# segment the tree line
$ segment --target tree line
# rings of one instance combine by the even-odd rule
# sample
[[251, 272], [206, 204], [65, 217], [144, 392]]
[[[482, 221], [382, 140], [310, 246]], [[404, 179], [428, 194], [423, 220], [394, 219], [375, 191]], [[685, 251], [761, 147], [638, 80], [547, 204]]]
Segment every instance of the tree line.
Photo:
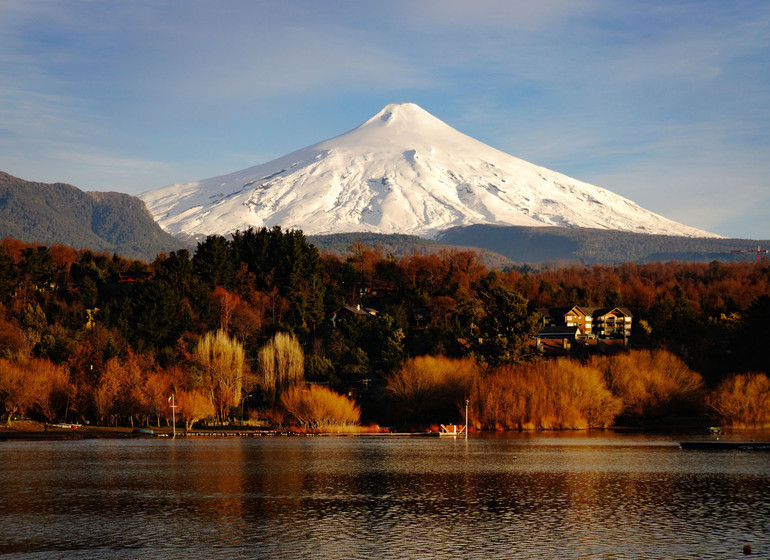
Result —
[[[388, 387], [411, 361], [427, 356], [473, 361], [484, 373], [463, 393], [481, 395], [548, 377], [549, 366], [566, 372], [568, 363], [540, 360], [530, 341], [539, 326], [538, 308], [571, 305], [628, 307], [634, 314], [633, 340], [644, 346], [669, 348], [712, 389], [738, 374], [758, 376], [770, 370], [764, 346], [770, 335], [770, 268], [765, 264], [663, 264], [575, 267], [538, 271], [521, 267], [502, 272], [486, 268], [474, 252], [453, 251], [397, 257], [355, 242], [344, 256], [320, 252], [299, 232], [277, 228], [241, 230], [230, 237], [208, 236], [193, 252], [182, 250], [160, 255], [150, 263], [56, 245], [41, 247], [5, 238], [0, 249], [0, 390], [8, 420], [23, 413], [52, 421], [65, 416], [104, 423], [158, 423], [170, 415], [167, 398], [176, 393], [180, 413], [188, 424], [203, 418], [229, 419], [251, 414], [315, 429], [365, 420], [431, 422], [414, 398], [402, 398]], [[478, 420], [482, 427], [524, 427], [528, 420], [498, 422]], [[539, 372], [521, 379], [510, 372], [525, 366]], [[734, 385], [737, 394], [761, 386], [761, 382]], [[338, 401], [340, 394], [358, 394], [358, 403]], [[635, 412], [623, 409], [618, 414], [648, 414], [650, 409]], [[607, 372], [594, 365], [608, 386]]]

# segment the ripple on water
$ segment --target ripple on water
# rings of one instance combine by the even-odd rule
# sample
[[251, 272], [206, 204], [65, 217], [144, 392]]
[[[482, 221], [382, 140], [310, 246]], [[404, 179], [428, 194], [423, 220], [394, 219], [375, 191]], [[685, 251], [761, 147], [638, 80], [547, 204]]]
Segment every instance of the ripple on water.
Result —
[[770, 454], [683, 452], [666, 441], [609, 438], [580, 441], [551, 438], [482, 438], [458, 441], [418, 438], [391, 439], [345, 438], [113, 442], [26, 442], [3, 444], [0, 474], [0, 553], [34, 558], [358, 558], [642, 558], [722, 558], [735, 556], [747, 542], [757, 551], [769, 550]]

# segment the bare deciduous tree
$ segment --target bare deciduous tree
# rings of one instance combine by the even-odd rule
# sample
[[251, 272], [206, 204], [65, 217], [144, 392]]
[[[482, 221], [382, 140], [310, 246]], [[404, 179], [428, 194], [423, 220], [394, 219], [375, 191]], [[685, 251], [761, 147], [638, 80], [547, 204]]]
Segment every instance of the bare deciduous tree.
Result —
[[261, 349], [258, 356], [259, 372], [257, 379], [257, 384], [261, 388], [270, 404], [274, 404], [282, 389], [295, 385], [303, 381], [304, 377], [304, 354], [295, 336], [284, 333], [276, 333], [272, 339]]
[[220, 329], [214, 333], [206, 333], [199, 341], [195, 351], [195, 357], [203, 372], [203, 384], [209, 393], [219, 419], [223, 421], [227, 418], [231, 408], [239, 406], [242, 396], [245, 362], [245, 351], [240, 343], [230, 338], [224, 331]]

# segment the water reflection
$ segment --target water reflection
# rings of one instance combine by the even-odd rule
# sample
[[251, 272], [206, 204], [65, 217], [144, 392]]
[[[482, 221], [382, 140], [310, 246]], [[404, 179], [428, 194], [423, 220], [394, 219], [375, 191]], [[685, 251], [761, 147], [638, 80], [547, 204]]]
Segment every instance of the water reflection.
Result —
[[421, 438], [299, 438], [38, 442], [7, 442], [0, 445], [0, 553], [22, 553], [42, 558], [132, 557], [153, 558], [443, 558], [639, 558], [643, 557], [712, 558], [732, 557], [748, 542], [757, 551], [769, 552], [770, 453], [682, 452], [668, 439], [642, 436], [578, 437], [521, 435], [449, 440]]

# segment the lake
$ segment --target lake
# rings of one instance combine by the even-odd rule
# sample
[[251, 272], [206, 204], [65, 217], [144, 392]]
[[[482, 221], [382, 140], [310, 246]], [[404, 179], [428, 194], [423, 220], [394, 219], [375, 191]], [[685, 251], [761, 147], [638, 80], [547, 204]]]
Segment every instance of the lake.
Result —
[[227, 558], [310, 559], [343, 558], [383, 559], [610, 558], [739, 558], [745, 544], [750, 544], [756, 557], [770, 558], [770, 452], [679, 450], [676, 436], [592, 433], [473, 435], [467, 440], [420, 437], [289, 437], [197, 439], [138, 439], [0, 442], [0, 555], [29, 558]]

